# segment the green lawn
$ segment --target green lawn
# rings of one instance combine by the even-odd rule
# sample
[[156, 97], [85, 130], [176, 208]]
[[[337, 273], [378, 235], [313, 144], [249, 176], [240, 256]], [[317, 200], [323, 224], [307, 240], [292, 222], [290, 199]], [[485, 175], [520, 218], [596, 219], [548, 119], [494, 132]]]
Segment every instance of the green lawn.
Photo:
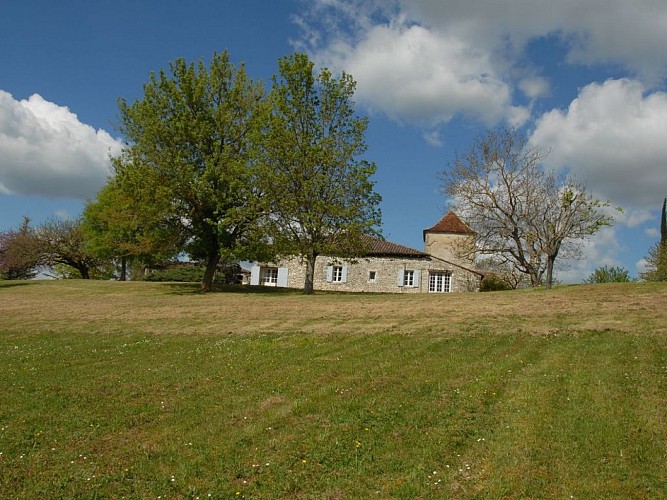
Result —
[[667, 284], [633, 284], [560, 287], [553, 290], [417, 296], [323, 294], [307, 297], [295, 292], [236, 289], [201, 295], [194, 285], [68, 281], [0, 283], [0, 497], [5, 498], [396, 498], [667, 498]]

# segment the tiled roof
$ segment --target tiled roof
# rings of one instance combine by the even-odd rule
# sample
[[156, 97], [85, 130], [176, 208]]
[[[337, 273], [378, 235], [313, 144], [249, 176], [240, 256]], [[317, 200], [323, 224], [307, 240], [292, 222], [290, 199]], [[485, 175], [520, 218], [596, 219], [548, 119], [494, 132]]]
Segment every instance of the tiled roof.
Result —
[[466, 224], [453, 212], [451, 211], [445, 214], [439, 222], [430, 228], [424, 230], [424, 240], [426, 233], [435, 232], [439, 233], [462, 234], [474, 234], [474, 231]]
[[427, 253], [405, 246], [387, 241], [380, 238], [368, 236], [363, 236], [366, 247], [366, 256], [396, 256], [419, 257], [429, 257]]

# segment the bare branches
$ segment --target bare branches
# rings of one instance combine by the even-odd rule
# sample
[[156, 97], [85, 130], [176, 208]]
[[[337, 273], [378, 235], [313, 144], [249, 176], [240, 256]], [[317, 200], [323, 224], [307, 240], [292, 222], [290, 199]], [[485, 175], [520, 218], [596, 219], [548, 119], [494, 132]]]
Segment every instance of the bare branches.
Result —
[[457, 159], [441, 176], [443, 193], [449, 196], [454, 210], [458, 212], [476, 232], [476, 254], [481, 255], [501, 256], [519, 271], [528, 275], [533, 286], [538, 286], [544, 282], [549, 288], [553, 280], [553, 265], [561, 250], [565, 245], [570, 255], [575, 255], [575, 243], [611, 223], [613, 219], [599, 211], [604, 205], [586, 192], [585, 186], [570, 177], [559, 178], [552, 172], [545, 172], [541, 164], [549, 153], [528, 144], [525, 136], [510, 128], [500, 128], [480, 136], [468, 152]]

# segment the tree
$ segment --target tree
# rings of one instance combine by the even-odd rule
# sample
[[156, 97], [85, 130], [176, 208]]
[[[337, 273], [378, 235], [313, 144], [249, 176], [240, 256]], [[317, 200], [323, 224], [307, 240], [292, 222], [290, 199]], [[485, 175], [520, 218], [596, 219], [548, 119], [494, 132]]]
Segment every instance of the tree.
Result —
[[622, 267], [603, 266], [596, 269], [584, 282], [592, 284], [601, 283], [623, 283], [632, 282], [633, 280], [630, 276], [629, 271]]
[[71, 267], [77, 271], [82, 279], [90, 279], [92, 270], [100, 265], [100, 261], [87, 250], [84, 232], [81, 219], [73, 220], [74, 219], [58, 220], [52, 219], [39, 226], [35, 231], [42, 263], [51, 266], [62, 265]]
[[37, 273], [37, 267], [42, 264], [42, 255], [39, 249], [39, 243], [36, 237], [34, 228], [30, 226], [30, 218], [24, 217], [18, 229], [0, 232], [0, 277], [7, 280], [28, 279], [33, 278]]
[[552, 172], [545, 171], [541, 165], [547, 154], [529, 145], [525, 136], [513, 129], [501, 128], [479, 137], [465, 156], [457, 156], [454, 163], [441, 175], [443, 192], [451, 197], [453, 206], [476, 232], [475, 241], [471, 251], [478, 255], [491, 255], [514, 266], [517, 270], [529, 276], [532, 286], [544, 285], [548, 288], [552, 287], [554, 266], [558, 257], [577, 258], [580, 242], [614, 220], [602, 210], [609, 204], [602, 203], [587, 192], [585, 186], [570, 176], [558, 177]]
[[649, 249], [649, 254], [645, 259], [647, 264], [647, 268], [646, 272], [639, 274], [644, 281], [667, 281], [667, 197], [663, 202], [661, 220], [660, 240], [654, 246]]
[[94, 200], [86, 205], [83, 215], [83, 224], [88, 251], [99, 258], [120, 262], [120, 281], [126, 281], [128, 263], [138, 261], [149, 265], [166, 260], [176, 255], [184, 243], [178, 224], [171, 220], [168, 207], [170, 199], [165, 194], [165, 190], [150, 193], [146, 190], [128, 184], [133, 178], [120, 176], [112, 179], [102, 189]]
[[270, 216], [266, 222], [273, 241], [273, 247], [278, 254], [300, 256], [306, 262], [305, 293], [313, 293], [315, 260], [321, 254], [348, 257], [363, 253], [363, 234], [372, 234], [380, 223], [379, 196], [373, 190], [374, 184], [370, 179], [375, 172], [375, 165], [359, 158], [367, 149], [364, 137], [368, 122], [367, 118], [355, 116], [353, 99], [355, 84], [351, 76], [344, 73], [337, 79], [325, 68], [315, 75], [313, 63], [303, 54], [295, 54], [279, 60], [279, 75], [274, 78], [270, 96], [271, 112], [265, 136], [263, 161], [265, 168], [261, 177], [262, 189], [266, 194]]
[[[263, 92], [262, 86], [247, 76], [243, 65], [237, 68], [229, 62], [228, 52], [213, 55], [208, 69], [202, 61], [197, 65], [178, 58], [170, 67], [170, 73], [151, 74], [149, 82], [144, 85], [144, 97], [130, 105], [124, 99], [119, 101], [121, 124], [119, 128], [128, 142], [121, 155], [113, 161], [115, 172], [128, 197], [136, 201], [134, 213], [140, 218], [143, 207], [162, 210], [162, 217], [151, 216], [142, 221], [149, 227], [157, 221], [170, 225], [170, 234], [180, 234], [186, 243], [185, 249], [192, 257], [207, 262], [201, 288], [210, 290], [216, 268], [222, 256], [227, 260], [248, 256], [250, 243], [257, 241], [253, 231], [260, 216], [259, 194], [256, 189], [256, 163], [254, 159], [255, 129], [259, 122]], [[160, 201], [156, 207], [150, 200], [155, 193]]]

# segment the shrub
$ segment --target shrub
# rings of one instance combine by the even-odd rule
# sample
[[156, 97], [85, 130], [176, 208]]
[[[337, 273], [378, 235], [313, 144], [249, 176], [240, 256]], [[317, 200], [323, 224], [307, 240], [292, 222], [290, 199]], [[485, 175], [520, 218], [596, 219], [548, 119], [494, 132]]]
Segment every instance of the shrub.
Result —
[[622, 267], [603, 266], [598, 268], [583, 282], [592, 284], [597, 283], [617, 283], [632, 282], [633, 280], [630, 276], [628, 270]]
[[485, 277], [482, 281], [480, 287], [480, 291], [484, 292], [495, 291], [501, 291], [510, 290], [514, 288], [501, 276], [496, 274], [492, 274]]

